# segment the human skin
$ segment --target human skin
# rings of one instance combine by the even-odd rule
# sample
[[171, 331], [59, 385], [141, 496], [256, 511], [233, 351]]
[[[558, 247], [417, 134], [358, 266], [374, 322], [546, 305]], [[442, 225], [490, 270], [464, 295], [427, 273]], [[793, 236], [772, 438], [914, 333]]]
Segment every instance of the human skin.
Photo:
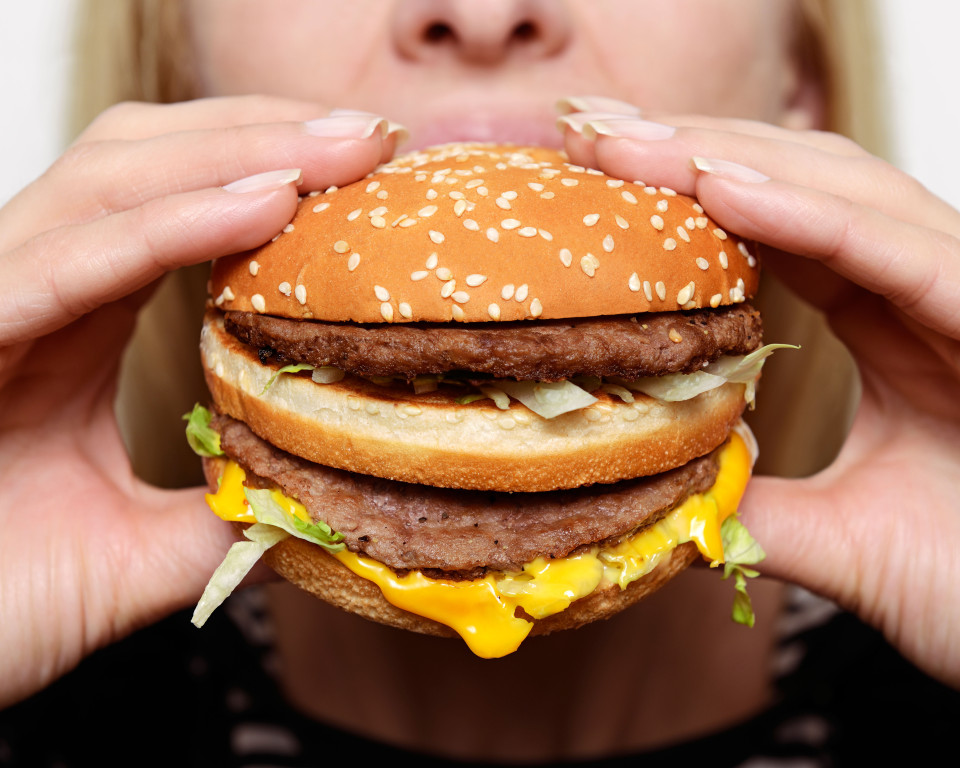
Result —
[[[501, 139], [565, 145], [574, 160], [622, 177], [696, 193], [719, 224], [765, 244], [766, 261], [823, 311], [859, 363], [865, 393], [850, 437], [835, 464], [807, 481], [756, 478], [744, 502], [743, 518], [768, 553], [761, 570], [831, 596], [875, 626], [922, 669], [960, 686], [960, 622], [955, 551], [960, 539], [960, 412], [955, 400], [960, 374], [960, 215], [899, 172], [840, 138], [818, 132], [816, 84], [806, 83], [788, 53], [791, 3], [737, 0], [662, 3], [616, 0], [568, 3], [551, 0], [432, 1], [196, 0], [188, 4], [203, 93], [216, 98], [174, 106], [123, 105], [104, 114], [47, 173], [0, 212], [0, 489], [0, 600], [5, 618], [0, 628], [0, 706], [25, 697], [73, 667], [85, 654], [195, 600], [233, 536], [205, 511], [200, 489], [161, 491], [142, 484], [130, 471], [111, 410], [119, 355], [151, 283], [165, 271], [265, 242], [290, 219], [296, 199], [294, 182], [270, 176], [260, 189], [226, 192], [222, 186], [255, 173], [301, 169], [300, 192], [357, 179], [393, 150], [395, 135], [383, 135], [378, 120], [348, 115], [324, 119], [335, 106], [383, 114], [408, 126], [412, 147], [452, 139]], [[554, 101], [581, 92], [617, 100], [579, 98], [566, 103], [579, 115], [554, 130]], [[694, 155], [711, 159], [699, 171], [690, 164]]]

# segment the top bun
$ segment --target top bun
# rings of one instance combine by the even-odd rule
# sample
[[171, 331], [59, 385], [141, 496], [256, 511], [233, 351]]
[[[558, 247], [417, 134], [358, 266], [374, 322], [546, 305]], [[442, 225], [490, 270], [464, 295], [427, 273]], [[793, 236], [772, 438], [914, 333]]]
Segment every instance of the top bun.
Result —
[[364, 322], [479, 322], [578, 317], [715, 307], [742, 302], [757, 290], [758, 265], [744, 243], [720, 229], [692, 198], [638, 181], [627, 182], [567, 162], [564, 154], [550, 149], [458, 143], [402, 155], [354, 184], [304, 197], [292, 222], [273, 241], [254, 251], [217, 260], [212, 270], [211, 295], [221, 309], [259, 312], [288, 318]]

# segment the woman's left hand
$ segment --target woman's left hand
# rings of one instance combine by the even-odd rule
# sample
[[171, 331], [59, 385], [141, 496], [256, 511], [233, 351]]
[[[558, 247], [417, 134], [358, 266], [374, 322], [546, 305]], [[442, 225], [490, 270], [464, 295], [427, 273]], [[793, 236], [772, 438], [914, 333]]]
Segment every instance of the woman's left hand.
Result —
[[953, 686], [960, 686], [960, 443], [960, 214], [911, 178], [842, 137], [824, 132], [798, 132], [741, 120], [647, 113], [642, 120], [624, 105], [624, 114], [578, 112], [563, 119], [566, 148], [573, 162], [628, 180], [637, 179], [695, 196], [721, 226], [762, 244], [765, 262], [806, 300], [821, 310], [858, 365], [864, 390], [851, 431], [833, 465], [812, 477], [796, 481], [762, 476], [753, 480], [742, 506], [742, 518], [768, 555], [758, 568], [765, 574], [794, 582], [832, 599], [881, 630], [893, 645], [926, 672]]

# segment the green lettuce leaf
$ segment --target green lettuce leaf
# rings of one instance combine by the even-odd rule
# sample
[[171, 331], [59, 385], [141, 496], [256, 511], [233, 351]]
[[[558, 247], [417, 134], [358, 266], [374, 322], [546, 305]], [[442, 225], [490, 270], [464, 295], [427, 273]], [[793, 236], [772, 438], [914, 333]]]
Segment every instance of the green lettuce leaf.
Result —
[[261, 396], [265, 394], [275, 382], [281, 374], [288, 373], [294, 373], [306, 370], [314, 370], [315, 366], [305, 363], [300, 363], [296, 364], [291, 364], [280, 368], [273, 374], [264, 387], [260, 394]]
[[597, 402], [597, 398], [571, 381], [565, 380], [557, 382], [511, 381], [497, 381], [496, 386], [534, 412], [544, 418], [550, 419], [567, 412], [584, 408]]
[[225, 455], [220, 447], [220, 435], [209, 425], [212, 417], [210, 411], [197, 403], [191, 412], [183, 415], [183, 420], [187, 421], [186, 436], [188, 443], [194, 452], [200, 456], [207, 457], [219, 457]]
[[745, 527], [734, 515], [724, 521], [721, 527], [721, 534], [725, 561], [723, 578], [735, 577], [735, 596], [732, 615], [733, 621], [752, 627], [755, 622], [755, 617], [747, 590], [747, 578], [754, 578], [759, 575], [757, 571], [744, 566], [757, 564], [766, 557], [762, 548]]
[[316, 544], [331, 552], [337, 552], [344, 548], [342, 535], [333, 531], [325, 522], [308, 523], [289, 513], [274, 500], [270, 490], [245, 488], [244, 492], [257, 523], [267, 524], [283, 530], [288, 534]]

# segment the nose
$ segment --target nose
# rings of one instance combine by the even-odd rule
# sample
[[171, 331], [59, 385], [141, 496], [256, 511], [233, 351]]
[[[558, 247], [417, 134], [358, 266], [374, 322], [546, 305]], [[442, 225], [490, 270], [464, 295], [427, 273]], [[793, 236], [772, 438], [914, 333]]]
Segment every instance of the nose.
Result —
[[422, 63], [453, 61], [475, 66], [493, 66], [509, 60], [535, 60], [559, 54], [569, 42], [571, 29], [566, 0], [399, 0], [395, 7], [393, 25], [394, 43], [402, 57]]

